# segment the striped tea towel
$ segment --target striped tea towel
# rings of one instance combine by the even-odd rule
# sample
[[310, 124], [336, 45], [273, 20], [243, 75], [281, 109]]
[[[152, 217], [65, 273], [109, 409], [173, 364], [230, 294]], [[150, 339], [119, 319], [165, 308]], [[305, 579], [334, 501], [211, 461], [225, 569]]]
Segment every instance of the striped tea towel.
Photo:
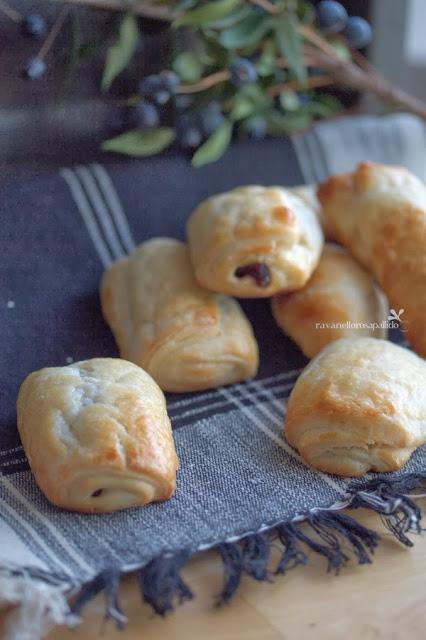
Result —
[[[93, 357], [118, 355], [115, 343], [101, 315], [97, 288], [104, 268], [148, 238], [164, 234], [183, 239], [186, 218], [199, 201], [215, 193], [248, 183], [290, 185], [317, 181], [336, 171], [351, 169], [360, 159], [402, 163], [425, 178], [425, 130], [423, 124], [409, 116], [401, 115], [384, 118], [353, 118], [320, 124], [316, 129], [291, 141], [285, 139], [235, 145], [220, 162], [195, 171], [183, 157], [166, 156], [104, 167], [98, 164], [61, 170], [60, 174], [0, 184], [2, 251], [0, 322], [2, 341], [0, 427], [0, 600], [22, 605], [10, 615], [8, 637], [18, 640], [40, 637], [50, 624], [77, 620], [85, 603], [98, 592], [105, 591], [108, 615], [121, 625], [126, 621], [117, 601], [117, 589], [122, 573], [139, 570], [143, 597], [159, 614], [170, 610], [176, 600], [192, 597], [191, 589], [180, 577], [180, 568], [191, 555], [215, 547], [226, 569], [220, 601], [229, 601], [244, 573], [261, 580], [266, 578], [271, 540], [282, 543], [282, 556], [274, 571], [280, 573], [295, 564], [306, 562], [303, 543], [326, 558], [330, 567], [337, 571], [348, 558], [346, 547], [362, 562], [368, 562], [378, 536], [338, 510], [346, 505], [367, 506], [378, 511], [401, 541], [409, 544], [407, 530], [419, 531], [420, 511], [406, 493], [420, 482], [426, 470], [426, 448], [418, 449], [402, 473], [379, 478], [371, 476], [355, 483], [308, 468], [283, 438], [284, 406], [297, 376], [307, 362], [293, 343], [280, 333], [273, 321], [267, 300], [244, 301], [244, 307], [251, 320], [260, 346], [261, 366], [256, 380], [207, 392], [167, 397], [181, 466], [176, 494], [170, 501], [107, 515], [85, 515], [63, 511], [49, 504], [36, 486], [16, 432], [15, 400], [20, 383], [30, 371]], [[299, 529], [298, 522], [307, 521], [310, 528]], [[70, 610], [67, 597], [73, 596]]]

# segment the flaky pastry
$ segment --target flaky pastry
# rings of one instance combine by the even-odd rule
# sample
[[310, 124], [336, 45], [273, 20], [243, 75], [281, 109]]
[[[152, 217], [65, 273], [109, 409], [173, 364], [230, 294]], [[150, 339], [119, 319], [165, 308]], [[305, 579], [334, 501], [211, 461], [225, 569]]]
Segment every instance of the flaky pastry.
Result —
[[282, 330], [294, 340], [308, 358], [312, 358], [328, 343], [343, 337], [356, 336], [369, 336], [385, 338], [387, 334], [386, 322], [388, 315], [388, 307], [386, 298], [369, 273], [355, 261], [344, 248], [332, 244], [326, 244], [318, 265], [307, 284], [300, 290], [286, 294], [279, 294], [272, 298], [272, 310], [275, 320]]
[[180, 392], [201, 390], [242, 381], [255, 375], [258, 364], [258, 348], [251, 326], [238, 303], [229, 297], [215, 294], [202, 288], [195, 280], [186, 245], [182, 242], [168, 238], [157, 238], [144, 243], [130, 256], [113, 264], [103, 277], [101, 288], [101, 298], [103, 313], [115, 336], [122, 357], [143, 367], [165, 391]]
[[394, 308], [404, 322], [409, 340], [420, 355], [426, 357], [426, 186], [405, 168], [368, 163], [363, 163], [352, 173], [333, 176], [319, 187], [318, 194], [327, 228], [336, 240], [345, 245], [359, 261], [373, 273]]
[[268, 297], [279, 291], [294, 290], [304, 286], [318, 263], [323, 243], [323, 237], [316, 214], [309, 202], [309, 197], [280, 187], [245, 186], [214, 196], [201, 203], [189, 218], [187, 229], [189, 247], [196, 277], [201, 285], [214, 291], [239, 297]]
[[45, 368], [30, 374], [20, 388], [17, 404], [18, 428], [23, 446], [38, 485], [52, 503], [66, 509], [92, 513], [109, 512], [168, 498], [174, 493], [178, 463], [163, 392], [149, 375], [134, 364], [120, 359], [97, 358], [61, 367]]
[[291, 393], [286, 412], [285, 434], [289, 443], [294, 446], [309, 464], [325, 472], [345, 476], [359, 476], [371, 471], [386, 472], [400, 469], [409, 458], [414, 450], [426, 441], [426, 364], [420, 357], [406, 349], [388, 341], [366, 337], [355, 338], [351, 337], [332, 342], [312, 360], [299, 377]]

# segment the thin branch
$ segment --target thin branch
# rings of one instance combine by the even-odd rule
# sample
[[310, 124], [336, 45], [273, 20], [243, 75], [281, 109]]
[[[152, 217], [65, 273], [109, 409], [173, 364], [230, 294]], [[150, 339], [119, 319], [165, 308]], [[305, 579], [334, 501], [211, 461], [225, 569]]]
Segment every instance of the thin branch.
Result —
[[402, 89], [393, 85], [388, 81], [375, 69], [373, 72], [364, 70], [352, 62], [345, 62], [336, 57], [332, 57], [322, 51], [307, 48], [307, 53], [315, 59], [315, 66], [325, 70], [333, 77], [335, 84], [357, 90], [371, 93], [377, 96], [386, 103], [390, 103], [406, 109], [424, 119], [426, 119], [426, 104], [413, 96], [407, 93]]
[[297, 80], [293, 80], [277, 85], [269, 87], [267, 91], [268, 95], [274, 97], [287, 90], [291, 90], [302, 91], [308, 88], [316, 88], [334, 85], [335, 81], [331, 75], [325, 75], [321, 76], [315, 76], [308, 78], [306, 82], [302, 83]]
[[297, 28], [299, 34], [303, 36], [306, 40], [313, 44], [319, 49], [332, 57], [337, 57], [336, 51], [334, 49], [328, 42], [319, 35], [310, 27], [304, 24], [299, 24]]
[[0, 11], [13, 21], [18, 23], [22, 21], [22, 15], [16, 10], [3, 0], [0, 0]]
[[200, 92], [208, 89], [222, 82], [229, 80], [231, 74], [227, 69], [222, 71], [216, 72], [203, 78], [203, 79], [196, 83], [192, 84], [185, 84], [177, 86], [177, 93], [183, 94]]
[[44, 59], [50, 50], [63, 27], [66, 19], [69, 13], [70, 9], [66, 4], [62, 9], [53, 25], [51, 30], [43, 44], [37, 56], [40, 59]]
[[272, 3], [268, 0], [249, 0], [252, 4], [256, 5], [262, 8], [268, 13], [274, 15], [275, 15], [281, 12], [281, 9]]

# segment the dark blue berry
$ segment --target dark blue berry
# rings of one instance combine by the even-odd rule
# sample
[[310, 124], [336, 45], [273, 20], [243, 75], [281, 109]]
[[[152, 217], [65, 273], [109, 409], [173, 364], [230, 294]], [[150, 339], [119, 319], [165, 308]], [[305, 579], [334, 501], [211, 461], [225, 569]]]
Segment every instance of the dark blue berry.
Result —
[[165, 70], [160, 73], [160, 77], [163, 85], [163, 88], [171, 93], [174, 93], [176, 89], [180, 82], [180, 77], [174, 72], [169, 70]]
[[317, 12], [318, 24], [324, 31], [336, 33], [343, 30], [348, 20], [348, 15], [346, 10], [341, 3], [333, 0], [322, 0], [317, 7]]
[[159, 90], [153, 94], [153, 98], [155, 102], [159, 105], [164, 105], [170, 100], [171, 94], [166, 90]]
[[179, 124], [178, 131], [178, 140], [180, 145], [184, 148], [188, 149], [192, 149], [198, 147], [202, 141], [203, 136], [201, 130], [196, 124], [196, 123], [190, 120], [183, 119]]
[[130, 128], [154, 128], [158, 125], [160, 120], [158, 111], [155, 105], [142, 99], [138, 104], [129, 109], [128, 120]]
[[249, 60], [245, 58], [236, 58], [232, 63], [230, 67], [231, 81], [234, 85], [239, 86], [256, 82], [257, 78], [257, 73], [255, 68]]
[[23, 76], [28, 79], [33, 80], [39, 79], [46, 71], [46, 65], [43, 59], [37, 58], [30, 59], [26, 64], [23, 70]]
[[166, 104], [169, 100], [171, 96], [170, 91], [165, 88], [165, 84], [162, 78], [158, 75], [151, 74], [153, 75], [146, 76], [141, 82], [139, 86], [139, 92], [142, 97], [148, 100], [153, 101], [160, 105]]
[[256, 116], [252, 118], [247, 122], [247, 129], [248, 133], [251, 138], [259, 140], [264, 138], [267, 132], [267, 123], [264, 117], [260, 116]]
[[367, 46], [372, 40], [372, 29], [369, 23], [364, 18], [358, 17], [350, 17], [344, 30], [343, 34], [346, 38], [350, 46], [357, 49]]
[[223, 123], [225, 119], [221, 111], [221, 104], [217, 101], [212, 101], [206, 108], [202, 110], [200, 114], [201, 118], [202, 129], [205, 136], [209, 136], [213, 134]]
[[24, 35], [30, 37], [37, 39], [42, 37], [46, 31], [46, 23], [45, 19], [42, 15], [38, 14], [29, 14], [22, 19], [21, 27]]

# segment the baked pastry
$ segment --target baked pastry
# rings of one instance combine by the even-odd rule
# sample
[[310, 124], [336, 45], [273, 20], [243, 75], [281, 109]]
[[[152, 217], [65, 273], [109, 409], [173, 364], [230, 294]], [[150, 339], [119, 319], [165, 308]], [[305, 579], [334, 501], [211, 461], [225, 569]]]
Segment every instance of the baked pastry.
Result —
[[180, 392], [201, 390], [242, 381], [255, 375], [258, 367], [258, 347], [250, 324], [236, 301], [202, 289], [195, 280], [186, 244], [170, 238], [157, 238], [144, 243], [128, 257], [113, 264], [104, 276], [101, 287], [101, 297], [103, 313], [115, 336], [122, 357], [143, 367], [165, 391]]
[[288, 187], [288, 191], [295, 195], [299, 196], [318, 216], [320, 208], [320, 204], [317, 196], [317, 186], [312, 184], [313, 185], [301, 185], [289, 188]]
[[285, 434], [289, 443], [294, 446], [308, 463], [324, 472], [346, 476], [360, 476], [371, 470], [380, 472], [393, 471], [401, 468], [415, 449], [426, 441], [426, 363], [414, 353], [388, 341], [366, 337], [352, 338], [342, 338], [328, 345], [312, 360], [299, 377], [292, 391], [287, 407], [285, 426]]
[[268, 297], [280, 291], [294, 290], [304, 286], [318, 263], [323, 243], [323, 236], [314, 210], [306, 203], [306, 198], [279, 187], [245, 186], [212, 197], [201, 203], [189, 218], [187, 230], [190, 253], [197, 280], [202, 286], [217, 292], [245, 298]]
[[45, 368], [30, 374], [20, 388], [17, 404], [18, 428], [23, 446], [38, 485], [52, 503], [66, 509], [92, 513], [109, 512], [170, 498], [174, 491], [178, 461], [163, 393], [151, 377], [136, 365], [119, 359], [97, 358], [61, 367]]
[[386, 322], [388, 315], [388, 306], [386, 298], [367, 271], [363, 268], [341, 247], [331, 244], [326, 244], [318, 265], [309, 281], [303, 289], [287, 294], [279, 294], [272, 298], [272, 312], [279, 327], [294, 340], [308, 358], [312, 358], [328, 343], [343, 337], [348, 337], [352, 335], [386, 338], [387, 334]]
[[363, 163], [352, 173], [334, 176], [320, 186], [318, 193], [327, 227], [336, 240], [348, 247], [355, 257], [374, 274], [389, 300], [391, 306], [402, 316], [409, 340], [420, 355], [426, 356], [426, 192], [426, 186], [411, 173], [401, 167]]
[[302, 185], [290, 188], [289, 191], [303, 199], [306, 204], [314, 211], [325, 238], [327, 240], [331, 237], [328, 231], [324, 217], [323, 217], [321, 205], [318, 198], [317, 193], [318, 186], [313, 184], [309, 185]]

